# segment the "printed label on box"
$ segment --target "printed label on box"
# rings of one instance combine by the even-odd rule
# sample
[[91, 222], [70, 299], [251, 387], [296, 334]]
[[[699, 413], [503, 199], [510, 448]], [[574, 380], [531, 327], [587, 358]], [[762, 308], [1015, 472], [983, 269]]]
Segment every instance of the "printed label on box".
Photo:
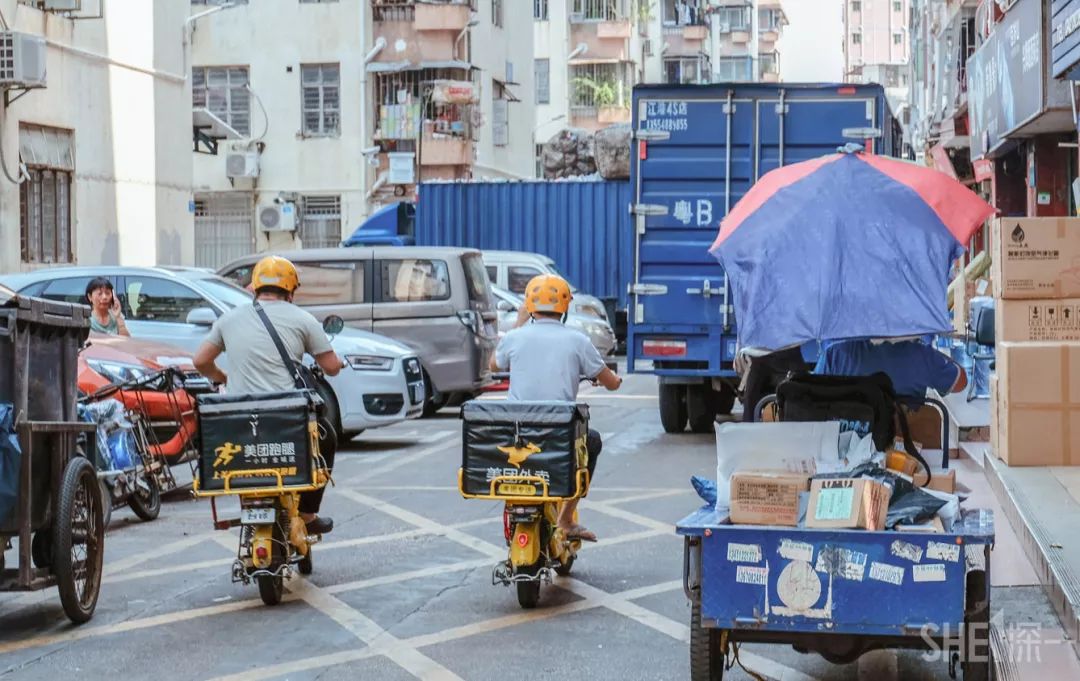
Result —
[[851, 516], [854, 505], [854, 491], [852, 487], [841, 487], [839, 488], [823, 488], [818, 492], [817, 503], [814, 518], [819, 521], [844, 520]]
[[729, 543], [727, 547], [727, 558], [730, 562], [757, 563], [761, 562], [763, 557], [761, 547], [755, 544]]
[[930, 560], [942, 560], [952, 562], [958, 562], [960, 554], [960, 546], [956, 544], [950, 544], [930, 541], [927, 546], [926, 557]]
[[782, 539], [778, 551], [779, 555], [785, 559], [803, 561], [809, 563], [813, 561], [814, 546], [808, 543], [795, 541], [787, 539]]
[[764, 567], [754, 567], [741, 565], [737, 567], [736, 578], [736, 582], [740, 583], [763, 586], [767, 585], [768, 569]]
[[870, 579], [893, 584], [898, 586], [903, 584], [904, 568], [901, 566], [896, 566], [888, 564], [876, 562], [872, 562], [869, 573]]
[[913, 582], [942, 582], [946, 581], [946, 569], [945, 565], [941, 563], [933, 564], [917, 565], [913, 566]]
[[923, 552], [922, 548], [914, 544], [900, 540], [894, 540], [891, 545], [891, 552], [893, 556], [903, 558], [915, 563], [919, 563]]

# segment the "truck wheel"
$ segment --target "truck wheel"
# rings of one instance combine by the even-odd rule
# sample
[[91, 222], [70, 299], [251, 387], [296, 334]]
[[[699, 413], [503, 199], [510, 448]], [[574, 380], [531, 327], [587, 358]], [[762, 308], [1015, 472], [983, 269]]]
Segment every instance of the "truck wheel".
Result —
[[690, 634], [690, 659], [691, 681], [722, 681], [725, 664], [725, 656], [720, 644], [722, 631], [704, 628], [701, 622], [701, 606], [699, 601], [692, 604]]
[[713, 432], [716, 414], [711, 388], [705, 385], [691, 385], [686, 387], [686, 401], [689, 424], [692, 432], [697, 433], [709, 433]]
[[668, 384], [661, 382], [659, 386], [659, 404], [660, 420], [666, 433], [684, 433], [688, 418], [685, 386], [676, 384]]

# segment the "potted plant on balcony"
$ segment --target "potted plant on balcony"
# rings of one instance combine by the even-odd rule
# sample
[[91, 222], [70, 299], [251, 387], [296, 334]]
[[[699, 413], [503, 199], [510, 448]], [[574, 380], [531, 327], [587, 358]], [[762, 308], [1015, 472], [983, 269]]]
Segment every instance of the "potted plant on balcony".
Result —
[[601, 123], [614, 123], [625, 122], [629, 120], [629, 109], [625, 89], [621, 82], [613, 78], [595, 79], [587, 77], [579, 77], [574, 79], [574, 85], [591, 93], [591, 98], [597, 110], [597, 120]]

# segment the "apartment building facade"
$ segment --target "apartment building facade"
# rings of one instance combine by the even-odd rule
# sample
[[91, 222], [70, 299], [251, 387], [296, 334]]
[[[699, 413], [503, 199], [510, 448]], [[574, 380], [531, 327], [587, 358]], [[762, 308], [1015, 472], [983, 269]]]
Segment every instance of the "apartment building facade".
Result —
[[[44, 3], [33, 0], [0, 0], [0, 31], [16, 31], [38, 46], [25, 45], [23, 69], [8, 70], [14, 62], [3, 56], [4, 108], [0, 121], [0, 273], [65, 264], [181, 264], [190, 261], [192, 253], [190, 199], [191, 186], [190, 137], [177, 131], [188, 130], [181, 32], [188, 10], [183, 3], [150, 3], [139, 0], [86, 0], [80, 12], [44, 12]], [[31, 70], [44, 76], [32, 84], [25, 79]], [[10, 51], [12, 43], [5, 37], [0, 50]]]
[[535, 50], [534, 73], [536, 112], [534, 139], [537, 148], [561, 130], [570, 127], [592, 130], [631, 120], [630, 95], [636, 83], [699, 84], [726, 81], [779, 81], [779, 53], [777, 45], [787, 20], [780, 0], [532, 0]]
[[859, 83], [877, 83], [884, 86], [894, 115], [904, 124], [909, 120], [910, 74], [908, 67], [911, 49], [910, 23], [912, 19], [911, 0], [844, 0], [843, 10], [844, 24], [844, 77], [846, 82]]
[[251, 2], [239, 0], [225, 9], [221, 0], [193, 1], [192, 16], [218, 9], [196, 20], [192, 44], [192, 119], [206, 130], [209, 142], [195, 154], [195, 264], [213, 267], [236, 256], [267, 248], [335, 246], [380, 205], [415, 201], [417, 182], [431, 179], [516, 178], [532, 176], [532, 33], [529, 7], [507, 0], [384, 0]]

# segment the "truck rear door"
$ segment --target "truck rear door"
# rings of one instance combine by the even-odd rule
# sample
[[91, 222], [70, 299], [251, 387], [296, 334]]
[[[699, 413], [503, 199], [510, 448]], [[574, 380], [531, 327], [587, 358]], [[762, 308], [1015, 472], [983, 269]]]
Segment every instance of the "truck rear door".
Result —
[[720, 221], [762, 175], [778, 167], [832, 153], [845, 142], [842, 129], [877, 126], [874, 95], [858, 96], [852, 88], [739, 88], [643, 88], [638, 95], [634, 112], [637, 147], [632, 176], [634, 196], [635, 264], [629, 310], [630, 332], [628, 351], [634, 370], [649, 370], [633, 363], [652, 360], [655, 373], [672, 376], [728, 376], [735, 349], [735, 320], [724, 272], [708, 250], [717, 234]]

